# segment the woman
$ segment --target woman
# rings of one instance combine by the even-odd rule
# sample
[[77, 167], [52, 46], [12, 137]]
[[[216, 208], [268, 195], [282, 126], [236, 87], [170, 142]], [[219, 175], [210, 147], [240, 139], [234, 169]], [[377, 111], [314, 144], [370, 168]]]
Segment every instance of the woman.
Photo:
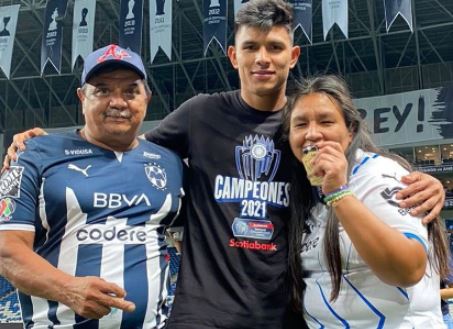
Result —
[[[290, 231], [290, 257], [296, 303], [302, 301], [305, 318], [310, 328], [443, 328], [439, 299], [439, 277], [447, 273], [447, 248], [439, 220], [432, 222], [427, 229], [421, 223], [420, 218], [411, 216], [410, 209], [401, 209], [393, 196], [404, 187], [398, 178], [408, 173], [409, 165], [404, 159], [383, 152], [373, 145], [344, 81], [334, 76], [323, 76], [307, 80], [298, 89], [288, 104], [284, 125], [295, 160], [294, 176], [292, 187], [292, 217]], [[316, 182], [316, 178], [320, 178], [320, 186], [307, 192], [307, 173], [302, 163], [307, 145], [318, 150], [308, 165], [310, 181]], [[300, 263], [303, 259], [303, 273]]]

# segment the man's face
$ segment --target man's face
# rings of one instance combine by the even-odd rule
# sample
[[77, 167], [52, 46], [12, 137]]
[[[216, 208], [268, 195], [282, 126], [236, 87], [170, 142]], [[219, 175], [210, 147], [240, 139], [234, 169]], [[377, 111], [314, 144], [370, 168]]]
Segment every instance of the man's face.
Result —
[[139, 128], [146, 114], [147, 105], [150, 99], [150, 95], [146, 91], [145, 86], [138, 74], [132, 71], [124, 69], [119, 69], [111, 72], [101, 73], [91, 78], [83, 88], [79, 88], [77, 92], [82, 105], [83, 112], [86, 123], [84, 129], [85, 134], [96, 141], [108, 145], [112, 142], [124, 140], [125, 144], [131, 141], [136, 137]]
[[289, 70], [295, 66], [300, 53], [300, 48], [297, 46], [293, 46], [290, 34], [284, 26], [276, 26], [268, 31], [263, 31], [257, 27], [241, 26], [238, 30], [235, 37], [235, 46], [230, 46], [228, 50], [228, 54], [232, 64], [238, 71], [241, 83], [241, 95], [248, 101], [257, 97], [275, 96], [276, 97], [284, 97]]

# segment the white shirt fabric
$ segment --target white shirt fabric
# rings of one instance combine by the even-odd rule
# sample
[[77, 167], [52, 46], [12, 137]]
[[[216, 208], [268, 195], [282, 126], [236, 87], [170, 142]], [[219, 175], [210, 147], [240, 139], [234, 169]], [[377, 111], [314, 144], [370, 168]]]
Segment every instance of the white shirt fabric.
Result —
[[[304, 314], [310, 328], [355, 328], [362, 329], [373, 328], [410, 329], [437, 329], [446, 328], [443, 323], [440, 306], [439, 276], [428, 264], [424, 278], [416, 285], [410, 288], [399, 288], [384, 283], [376, 276], [358, 254], [345, 231], [340, 225], [340, 246], [342, 261], [342, 277], [341, 288], [338, 299], [330, 303], [331, 281], [324, 255], [323, 241], [328, 215], [328, 208], [320, 202], [312, 211], [312, 215], [307, 224], [307, 232], [303, 237], [302, 259], [304, 271], [304, 279], [307, 285], [304, 295]], [[420, 218], [410, 215], [407, 209], [399, 208], [394, 195], [405, 186], [400, 181], [401, 176], [407, 175], [407, 171], [396, 162], [388, 158], [359, 150], [357, 154], [355, 166], [350, 177], [349, 186], [356, 196], [360, 200], [385, 223], [404, 234], [409, 238], [415, 239], [428, 248], [427, 229], [422, 224]], [[357, 224], [360, 225], [361, 218], [357, 218]]]

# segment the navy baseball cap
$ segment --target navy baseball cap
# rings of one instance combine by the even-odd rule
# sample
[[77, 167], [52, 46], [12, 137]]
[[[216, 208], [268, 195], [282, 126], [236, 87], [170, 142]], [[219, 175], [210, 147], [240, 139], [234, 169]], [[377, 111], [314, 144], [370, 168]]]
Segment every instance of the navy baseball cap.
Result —
[[147, 77], [144, 65], [140, 55], [130, 50], [125, 49], [115, 44], [111, 44], [102, 48], [98, 49], [91, 53], [85, 58], [83, 71], [81, 78], [81, 85], [83, 85], [100, 70], [106, 67], [121, 67], [135, 71], [143, 80]]

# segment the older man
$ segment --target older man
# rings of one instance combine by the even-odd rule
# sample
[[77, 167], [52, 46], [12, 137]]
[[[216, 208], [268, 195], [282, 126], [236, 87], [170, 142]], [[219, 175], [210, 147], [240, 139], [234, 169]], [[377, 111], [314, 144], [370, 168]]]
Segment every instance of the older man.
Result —
[[146, 82], [146, 74], [140, 55], [112, 44], [87, 55], [81, 81], [83, 86], [77, 90], [86, 123], [82, 129], [75, 132], [41, 137], [28, 141], [27, 148], [2, 176], [0, 182], [0, 273], [19, 289], [24, 323], [27, 328], [73, 327], [84, 328], [162, 328], [166, 322], [167, 265], [163, 229], [177, 215], [182, 195], [182, 165], [178, 157], [167, 149], [136, 138], [138, 130], [144, 118], [151, 94]]

